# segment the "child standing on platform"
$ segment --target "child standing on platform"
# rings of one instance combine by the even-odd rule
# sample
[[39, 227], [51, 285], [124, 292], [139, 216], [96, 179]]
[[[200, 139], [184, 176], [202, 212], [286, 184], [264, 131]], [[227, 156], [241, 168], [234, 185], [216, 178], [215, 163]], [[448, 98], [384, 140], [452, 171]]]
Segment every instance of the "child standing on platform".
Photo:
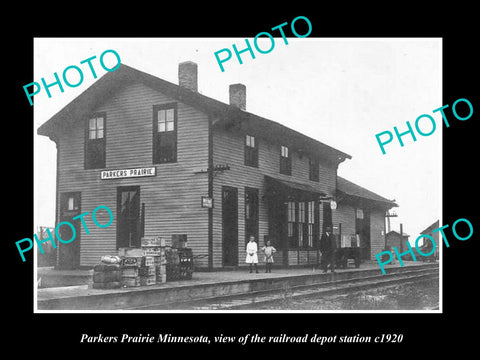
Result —
[[263, 247], [262, 250], [265, 256], [266, 268], [266, 273], [271, 273], [271, 269], [274, 262], [274, 260], [273, 256], [276, 251], [276, 249], [272, 246], [271, 245], [270, 240], [267, 240], [266, 244], [267, 245]]
[[255, 238], [252, 234], [249, 239], [249, 241], [246, 248], [247, 255], [246, 256], [246, 263], [250, 264], [250, 273], [252, 273], [252, 266], [256, 267], [255, 268], [256, 273], [258, 273], [257, 262], [258, 264], [258, 258], [257, 253], [258, 249], [257, 244], [255, 241]]

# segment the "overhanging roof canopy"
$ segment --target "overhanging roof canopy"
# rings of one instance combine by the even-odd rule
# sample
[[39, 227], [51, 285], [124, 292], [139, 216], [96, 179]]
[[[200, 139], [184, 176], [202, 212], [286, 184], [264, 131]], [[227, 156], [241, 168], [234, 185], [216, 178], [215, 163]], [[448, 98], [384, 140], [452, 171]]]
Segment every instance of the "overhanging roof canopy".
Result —
[[398, 205], [393, 201], [385, 198], [371, 191], [345, 179], [337, 175], [337, 199], [345, 201], [360, 201], [369, 203], [374, 206], [378, 206], [384, 208], [389, 209], [393, 207], [398, 207]]
[[267, 187], [267, 196], [281, 197], [290, 196], [294, 196], [299, 199], [307, 199], [307, 197], [310, 201], [317, 200], [319, 197], [327, 195], [324, 192], [310, 185], [283, 179], [274, 178], [269, 176], [265, 176], [265, 179]]

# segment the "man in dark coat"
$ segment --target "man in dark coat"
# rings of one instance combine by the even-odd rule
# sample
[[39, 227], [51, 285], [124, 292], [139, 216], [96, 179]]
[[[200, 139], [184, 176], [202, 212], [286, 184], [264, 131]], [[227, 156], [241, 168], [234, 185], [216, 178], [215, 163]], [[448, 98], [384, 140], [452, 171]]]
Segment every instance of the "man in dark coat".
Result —
[[320, 244], [320, 250], [322, 254], [322, 258], [323, 268], [324, 272], [327, 272], [329, 263], [332, 272], [335, 272], [335, 254], [337, 246], [335, 236], [332, 232], [332, 226], [326, 226], [325, 233], [321, 235]]

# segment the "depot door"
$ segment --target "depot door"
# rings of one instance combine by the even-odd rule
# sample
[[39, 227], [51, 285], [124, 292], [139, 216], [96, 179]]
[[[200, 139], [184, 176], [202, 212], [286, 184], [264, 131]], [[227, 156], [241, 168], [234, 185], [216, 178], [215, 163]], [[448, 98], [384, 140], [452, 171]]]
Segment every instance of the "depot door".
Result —
[[323, 222], [322, 220], [323, 225], [322, 230], [322, 234], [325, 233], [325, 230], [327, 226], [333, 227], [333, 221], [332, 210], [330, 204], [331, 203], [323, 203]]
[[222, 218], [223, 250], [223, 266], [238, 266], [238, 192], [236, 188], [224, 186], [222, 188]]
[[74, 234], [72, 227], [66, 224], [64, 224], [58, 227], [58, 234], [63, 241], [70, 241], [67, 243], [63, 243], [57, 238], [56, 244], [58, 248], [58, 257], [57, 268], [66, 270], [77, 269], [80, 264], [80, 219], [74, 220], [72, 219], [81, 213], [81, 193], [79, 192], [60, 193], [60, 211], [59, 222], [57, 226], [63, 222], [67, 222], [73, 225], [75, 232]]
[[140, 247], [141, 226], [140, 207], [140, 186], [129, 186], [127, 187], [118, 187], [117, 192], [117, 212], [118, 216], [117, 221], [117, 248], [130, 247]]
[[371, 256], [370, 251], [370, 213], [368, 209], [356, 208], [356, 220], [355, 224], [356, 234], [358, 234], [360, 238], [361, 258], [365, 260], [370, 260]]

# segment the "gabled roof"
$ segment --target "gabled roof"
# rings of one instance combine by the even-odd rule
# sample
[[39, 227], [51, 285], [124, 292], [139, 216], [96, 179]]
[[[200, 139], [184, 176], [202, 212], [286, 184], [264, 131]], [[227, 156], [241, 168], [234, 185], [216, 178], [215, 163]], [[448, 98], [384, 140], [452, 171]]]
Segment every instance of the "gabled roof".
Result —
[[228, 105], [182, 87], [133, 68], [122, 63], [116, 71], [107, 73], [98, 80], [46, 122], [39, 127], [37, 131], [38, 135], [44, 135], [48, 136], [50, 132], [54, 130], [56, 126], [62, 126], [62, 122], [75, 121], [87, 115], [92, 111], [106, 99], [106, 94], [110, 94], [127, 85], [135, 83], [142, 83], [171, 97], [178, 100], [211, 113], [220, 113], [237, 112], [242, 111], [232, 106]]
[[399, 206], [393, 201], [387, 199], [371, 191], [341, 177], [337, 175], [337, 191], [344, 195], [348, 197], [364, 199], [378, 203], [386, 206], [390, 208]]
[[394, 230], [393, 230], [391, 231], [387, 233], [386, 232], [386, 236], [395, 235], [401, 236], [400, 235], [403, 237], [407, 237], [411, 236], [405, 233], [400, 234], [400, 233]]
[[433, 230], [439, 228], [439, 220], [436, 220], [435, 222], [428, 227], [419, 233], [422, 234], [431, 234]]
[[281, 142], [287, 146], [291, 146], [300, 152], [304, 151], [322, 157], [322, 156], [337, 164], [343, 161], [351, 156], [327, 145], [271, 120], [256, 115], [239, 109], [235, 106], [227, 104], [146, 73], [133, 68], [122, 63], [117, 70], [106, 74], [98, 80], [46, 122], [38, 128], [37, 133], [55, 139], [58, 131], [69, 126], [73, 122], [82, 119], [90, 113], [105, 100], [106, 96], [113, 93], [123, 86], [134, 83], [142, 83], [170, 97], [203, 111], [212, 116], [215, 126], [227, 128], [234, 128], [244, 131], [250, 131], [254, 135], [272, 140], [276, 143]]

